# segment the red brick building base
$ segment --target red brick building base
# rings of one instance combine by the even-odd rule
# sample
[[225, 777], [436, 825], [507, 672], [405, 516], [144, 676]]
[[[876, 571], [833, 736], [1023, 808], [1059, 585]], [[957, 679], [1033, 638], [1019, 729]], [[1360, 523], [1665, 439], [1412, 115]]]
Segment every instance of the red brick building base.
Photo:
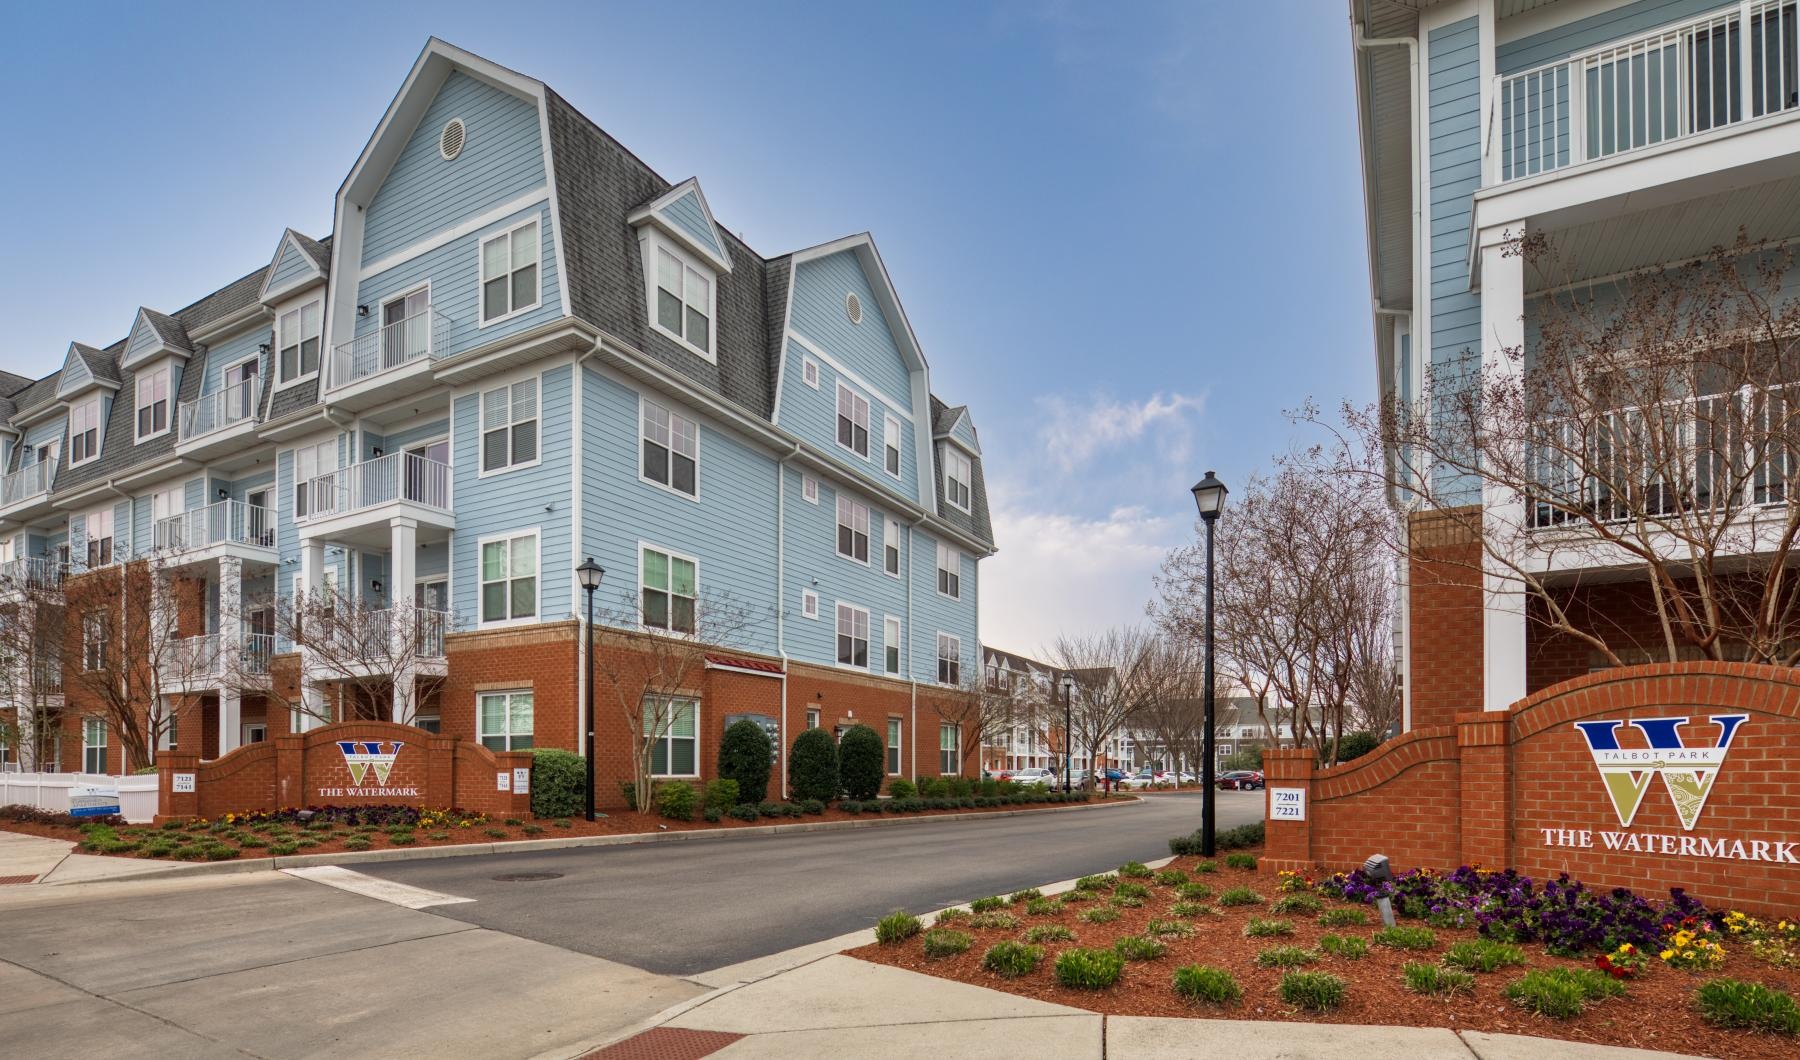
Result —
[[[1305, 820], [1268, 820], [1264, 870], [1358, 867], [1370, 854], [1386, 853], [1395, 868], [1511, 867], [1540, 880], [1564, 872], [1594, 888], [1627, 887], [1650, 896], [1678, 886], [1708, 903], [1785, 916], [1800, 908], [1800, 674], [1790, 668], [1697, 662], [1632, 666], [1582, 676], [1536, 692], [1504, 712], [1458, 714], [1454, 723], [1417, 729], [1348, 764], [1320, 770], [1311, 751], [1289, 749], [1264, 751], [1270, 807], [1285, 788], [1305, 790]], [[1702, 807], [1685, 825], [1662, 769], [1685, 761], [1713, 768]], [[1609, 791], [1587, 737], [1576, 722], [1600, 723], [1602, 750], [1608, 732], [1630, 767], [1625, 792]], [[1657, 746], [1636, 722], [1678, 718], [1679, 747]], [[1634, 811], [1630, 785], [1643, 787]]]

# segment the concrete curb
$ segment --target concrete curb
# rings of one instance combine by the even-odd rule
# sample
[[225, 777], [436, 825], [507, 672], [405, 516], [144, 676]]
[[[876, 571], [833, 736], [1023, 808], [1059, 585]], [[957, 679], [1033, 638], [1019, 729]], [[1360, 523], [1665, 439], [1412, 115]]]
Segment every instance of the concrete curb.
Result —
[[131, 879], [164, 879], [199, 876], [228, 875], [322, 865], [346, 865], [544, 851], [548, 850], [670, 842], [724, 840], [786, 834], [983, 820], [1109, 809], [1138, 803], [1134, 797], [1091, 804], [953, 814], [869, 818], [847, 821], [823, 821], [730, 828], [564, 837], [444, 846], [279, 856], [216, 862], [172, 864], [169, 868], [59, 883], [45, 880], [45, 885], [64, 886]]

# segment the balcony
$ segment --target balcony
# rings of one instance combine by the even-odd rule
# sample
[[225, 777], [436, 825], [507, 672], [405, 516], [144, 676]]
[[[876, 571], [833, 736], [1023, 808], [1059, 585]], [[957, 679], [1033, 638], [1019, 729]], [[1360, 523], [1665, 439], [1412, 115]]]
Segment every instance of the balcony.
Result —
[[326, 379], [332, 403], [349, 411], [358, 411], [378, 405], [418, 386], [422, 377], [429, 374], [433, 362], [450, 352], [449, 334], [455, 321], [429, 306], [413, 315], [366, 332], [333, 349]]
[[181, 456], [201, 459], [230, 452], [246, 437], [252, 434], [257, 420], [260, 381], [248, 380], [235, 383], [221, 390], [181, 404], [179, 408], [177, 452]]
[[[379, 609], [367, 609], [340, 601], [340, 608], [333, 614], [309, 615], [308, 622], [323, 622], [327, 627], [310, 638], [303, 656], [310, 659], [309, 676], [315, 680], [340, 680], [395, 676], [397, 671], [408, 668], [417, 675], [442, 676], [446, 663], [445, 637], [450, 628], [450, 614], [445, 611], [418, 608], [410, 605]], [[409, 636], [396, 637], [396, 623], [413, 623]]]
[[165, 656], [159, 664], [160, 678], [167, 691], [194, 692], [215, 689], [226, 684], [247, 688], [269, 688], [270, 663], [276, 651], [275, 637], [267, 634], [246, 634], [234, 657], [226, 650], [221, 633], [173, 639], [167, 643]]
[[0, 517], [27, 519], [47, 511], [50, 491], [59, 466], [59, 461], [48, 459], [0, 478]]
[[55, 592], [61, 590], [66, 566], [50, 557], [38, 556], [17, 558], [0, 564], [0, 592]]
[[388, 539], [384, 536], [389, 519], [402, 517], [414, 519], [423, 530], [454, 530], [455, 520], [451, 505], [451, 466], [415, 453], [392, 453], [315, 477], [302, 484], [305, 513], [296, 517], [303, 538], [325, 538], [380, 548]]
[[276, 514], [270, 509], [235, 500], [225, 500], [160, 520], [154, 525], [154, 547], [159, 554], [186, 564], [229, 554], [251, 562], [276, 563], [275, 538]]
[[1800, 109], [1800, 78], [1796, 74], [1796, 2], [1775, 0], [1752, 7], [1747, 40], [1739, 10], [1719, 13], [1498, 79], [1497, 120], [1491, 124], [1484, 154], [1499, 153], [1493, 173], [1502, 183], [1642, 150]]

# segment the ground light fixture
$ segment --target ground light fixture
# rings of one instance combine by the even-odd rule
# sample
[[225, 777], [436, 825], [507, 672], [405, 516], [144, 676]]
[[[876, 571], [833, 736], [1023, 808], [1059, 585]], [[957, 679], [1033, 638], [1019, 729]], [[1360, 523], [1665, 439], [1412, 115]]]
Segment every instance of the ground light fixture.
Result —
[[1060, 681], [1065, 704], [1065, 726], [1064, 730], [1065, 762], [1063, 773], [1063, 787], [1065, 794], [1071, 790], [1072, 749], [1072, 694], [1074, 683], [1073, 675], [1066, 671], [1062, 674]]
[[[1365, 861], [1362, 868], [1365, 876], [1373, 883], [1378, 885], [1392, 881], [1392, 873], [1388, 857], [1382, 854], [1374, 854]], [[1390, 899], [1384, 892], [1378, 897], [1377, 904], [1385, 926], [1390, 928], [1396, 926]]]
[[587, 672], [585, 707], [586, 718], [585, 733], [586, 780], [585, 787], [585, 819], [591, 822], [596, 819], [595, 802], [595, 745], [594, 672], [594, 595], [604, 577], [604, 570], [590, 555], [576, 569], [577, 578], [586, 595], [586, 646]]
[[1203, 811], [1201, 856], [1209, 858], [1215, 854], [1216, 750], [1214, 619], [1214, 525], [1221, 515], [1228, 489], [1209, 469], [1203, 479], [1191, 488], [1199, 515], [1205, 525], [1206, 549], [1203, 707], [1204, 711], [1204, 738], [1202, 771]]

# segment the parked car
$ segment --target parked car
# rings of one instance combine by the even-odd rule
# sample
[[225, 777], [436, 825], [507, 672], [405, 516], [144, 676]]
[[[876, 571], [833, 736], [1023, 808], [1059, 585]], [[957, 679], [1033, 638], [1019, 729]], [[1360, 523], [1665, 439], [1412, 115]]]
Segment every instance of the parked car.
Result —
[[1002, 774], [1002, 779], [1008, 779], [1016, 783], [1027, 785], [1042, 784], [1046, 786], [1061, 786], [1058, 778], [1047, 769], [1039, 768], [1027, 768], [1012, 771], [1008, 773]]
[[1119, 786], [1130, 789], [1139, 789], [1146, 788], [1160, 782], [1160, 774], [1145, 767], [1121, 779]]
[[1240, 770], [1225, 773], [1216, 779], [1216, 786], [1223, 790], [1259, 790], [1264, 787], [1265, 780], [1263, 772], [1251, 770]]

